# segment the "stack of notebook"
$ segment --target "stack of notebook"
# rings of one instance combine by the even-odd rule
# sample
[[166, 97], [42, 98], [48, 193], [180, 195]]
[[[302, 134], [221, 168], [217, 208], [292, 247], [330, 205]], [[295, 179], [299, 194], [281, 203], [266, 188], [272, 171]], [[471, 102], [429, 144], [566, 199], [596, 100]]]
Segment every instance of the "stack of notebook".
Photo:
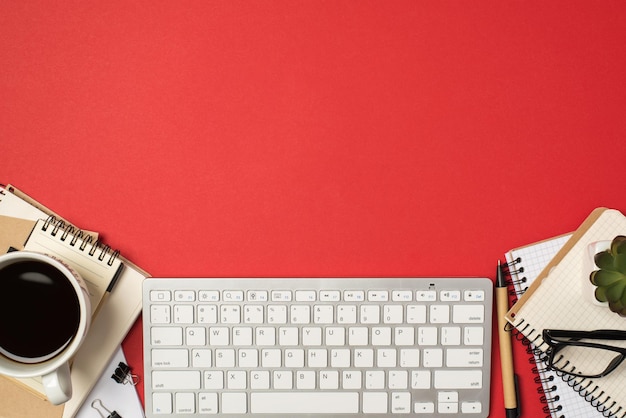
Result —
[[[546, 404], [546, 411], [554, 417], [626, 417], [626, 362], [622, 363], [615, 371], [601, 378], [590, 378], [576, 377], [551, 370], [545, 364], [547, 345], [542, 338], [542, 330], [547, 329], [580, 330], [588, 331], [602, 329], [626, 330], [626, 319], [609, 310], [609, 308], [593, 301], [593, 286], [589, 286], [589, 276], [594, 267], [590, 249], [600, 242], [611, 241], [615, 236], [626, 235], [626, 217], [616, 210], [600, 208], [593, 211], [574, 234], [565, 235], [509, 251], [506, 255], [512, 283], [519, 298], [509, 311], [506, 318], [519, 334], [531, 343], [537, 364], [538, 381], [543, 385], [543, 400]], [[587, 362], [594, 362], [593, 358], [570, 358], [570, 366], [579, 370]], [[612, 341], [611, 344], [626, 347], [626, 341]]]
[[92, 306], [92, 323], [86, 339], [73, 360], [71, 367], [73, 397], [62, 406], [53, 406], [46, 401], [40, 379], [10, 379], [0, 376], [0, 414], [4, 418], [28, 418], [32, 417], [67, 418], [74, 417], [109, 363], [141, 311], [142, 283], [147, 273], [98, 240], [98, 233], [83, 231], [12, 186], [0, 187], [0, 253], [22, 249], [47, 253], [62, 259], [80, 273], [87, 283]]

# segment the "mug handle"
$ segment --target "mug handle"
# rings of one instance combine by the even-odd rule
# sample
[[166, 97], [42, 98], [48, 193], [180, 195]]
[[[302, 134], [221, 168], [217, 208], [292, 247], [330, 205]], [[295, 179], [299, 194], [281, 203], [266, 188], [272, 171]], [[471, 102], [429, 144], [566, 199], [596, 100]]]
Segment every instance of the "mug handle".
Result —
[[72, 395], [72, 390], [70, 372], [69, 363], [65, 362], [57, 369], [46, 375], [42, 376], [42, 381], [46, 395], [50, 403], [54, 405], [59, 405], [68, 401]]

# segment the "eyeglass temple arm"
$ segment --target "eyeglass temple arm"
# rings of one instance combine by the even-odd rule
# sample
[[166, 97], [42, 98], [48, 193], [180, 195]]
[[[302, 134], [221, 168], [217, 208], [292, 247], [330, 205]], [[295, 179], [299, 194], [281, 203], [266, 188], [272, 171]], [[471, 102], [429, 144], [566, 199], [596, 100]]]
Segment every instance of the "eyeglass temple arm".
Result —
[[560, 338], [581, 339], [585, 338], [592, 339], [615, 340], [626, 340], [626, 330], [612, 330], [608, 329], [600, 330], [587, 331], [571, 330], [567, 330], [545, 329], [543, 333], [547, 340], [554, 338]]

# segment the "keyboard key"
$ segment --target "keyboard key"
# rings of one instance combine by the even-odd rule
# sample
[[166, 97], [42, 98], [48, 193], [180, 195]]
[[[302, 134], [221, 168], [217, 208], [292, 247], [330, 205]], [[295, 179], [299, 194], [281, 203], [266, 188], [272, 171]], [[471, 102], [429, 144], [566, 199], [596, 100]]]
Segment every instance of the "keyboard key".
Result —
[[412, 301], [412, 292], [409, 290], [394, 290], [392, 293], [392, 301], [397, 302], [408, 302]]
[[244, 308], [244, 323], [249, 324], [263, 324], [264, 320], [264, 309], [263, 305], [245, 305]]
[[209, 337], [209, 344], [212, 346], [227, 346], [230, 342], [229, 332], [229, 328], [225, 327], [211, 327], [208, 329]]
[[360, 310], [360, 324], [376, 324], [380, 323], [380, 313], [381, 307], [378, 305], [361, 305]]
[[453, 323], [485, 323], [484, 312], [484, 305], [454, 305], [453, 308]]
[[314, 323], [319, 324], [332, 324], [334, 321], [334, 307], [331, 305], [314, 305]]
[[401, 349], [400, 352], [399, 366], [403, 368], [410, 368], [419, 367], [420, 361], [419, 349]]
[[461, 327], [441, 327], [441, 344], [446, 346], [461, 345]]
[[422, 324], [426, 323], [426, 305], [409, 305], [407, 308], [407, 324]]
[[461, 300], [461, 292], [457, 290], [445, 290], [447, 291], [442, 291], [440, 294], [440, 300], [443, 302], [457, 302]]
[[369, 332], [368, 328], [362, 327], [350, 327], [348, 333], [348, 344], [351, 346], [364, 346], [368, 345], [369, 341]]
[[152, 371], [152, 385], [154, 389], [181, 390], [185, 390], [200, 389], [200, 372], [191, 370], [185, 371], [175, 371]]
[[170, 393], [154, 393], [152, 397], [152, 409], [155, 414], [172, 414], [172, 397]]
[[202, 327], [187, 327], [186, 331], [186, 335], [185, 344], [188, 346], [206, 346], [206, 328]]
[[430, 323], [439, 324], [445, 324], [449, 322], [449, 305], [431, 305], [429, 315]]
[[313, 290], [299, 290], [295, 292], [295, 297], [296, 301], [301, 302], [315, 302], [317, 299], [317, 292]]
[[337, 323], [342, 324], [357, 324], [357, 305], [339, 305], [337, 309]]
[[180, 392], [175, 394], [175, 406], [176, 404], [175, 412], [181, 414], [190, 414], [195, 413], [195, 393], [191, 392], [192, 393], [186, 392]]
[[212, 363], [212, 351], [209, 349], [192, 349], [192, 366], [198, 368], [207, 368], [212, 366], [211, 361]]
[[219, 292], [214, 290], [200, 290], [198, 293], [198, 300], [201, 302], [215, 302], [219, 301]]
[[184, 302], [191, 302], [195, 301], [195, 291], [189, 290], [178, 290], [174, 292], [174, 299], [175, 301]]
[[386, 324], [402, 324], [404, 321], [404, 317], [403, 313], [404, 307], [401, 305], [385, 305], [383, 308], [383, 322]]
[[251, 302], [266, 302], [269, 300], [268, 293], [267, 291], [261, 290], [250, 290], [248, 291], [247, 292], [247, 300]]
[[367, 299], [368, 301], [381, 302], [387, 302], [389, 299], [389, 292], [385, 290], [369, 290], [367, 294]]
[[267, 311], [267, 322], [270, 324], [287, 324], [287, 307], [284, 305], [269, 305]]
[[432, 346], [437, 345], [438, 339], [438, 328], [434, 327], [418, 327], [418, 345], [427, 346]]
[[247, 398], [246, 393], [222, 393], [222, 406], [221, 410], [223, 414], [242, 414], [247, 412]]
[[433, 290], [429, 290], [427, 291], [417, 291], [416, 294], [416, 301], [425, 302], [433, 302], [437, 300], [437, 292]]
[[485, 300], [485, 292], [481, 290], [468, 290], [464, 291], [464, 301], [473, 302], [481, 302]]
[[434, 370], [434, 387], [437, 389], [478, 389], [482, 387], [482, 370]]
[[185, 368], [189, 366], [189, 355], [187, 349], [153, 349], [151, 352], [151, 358], [152, 366], [156, 368]]
[[152, 305], [150, 312], [150, 322], [153, 324], [166, 324], [170, 323], [171, 319], [171, 307], [168, 305]]
[[433, 414], [435, 411], [435, 406], [434, 402], [425, 402], [419, 401], [421, 402], [415, 402], [414, 405], [414, 412], [417, 414]]
[[290, 308], [290, 322], [293, 324], [309, 324], [311, 315], [311, 309], [309, 305], [292, 305]]
[[391, 400], [392, 400], [391, 407], [391, 412], [395, 414], [410, 414], [411, 410], [411, 394], [406, 392], [402, 392], [400, 393], [392, 393]]
[[240, 290], [225, 290], [222, 295], [222, 299], [226, 302], [239, 302], [243, 301], [244, 297], [244, 291]]
[[217, 324], [217, 305], [198, 305], [197, 310], [197, 319], [198, 323], [203, 324]]
[[484, 341], [484, 329], [481, 327], [464, 327], [464, 345], [483, 345]]
[[183, 342], [183, 329], [180, 327], [152, 327], [150, 331], [151, 335], [150, 340], [152, 345], [157, 346], [181, 346]]
[[483, 363], [483, 350], [480, 348], [465, 349], [463, 348], [459, 348], [455, 349], [450, 349], [446, 350], [446, 367], [482, 367]]
[[340, 300], [341, 298], [340, 294], [341, 295], [340, 291], [336, 290], [324, 290], [320, 291], [320, 301], [325, 302], [336, 302]]
[[478, 414], [482, 412], [482, 405], [480, 402], [476, 401], [466, 401], [461, 403], [461, 409], [462, 413], [469, 414]]
[[292, 295], [291, 291], [287, 290], [276, 290], [271, 292], [271, 300], [275, 302], [290, 302], [292, 299]]
[[218, 398], [217, 393], [200, 393], [198, 397], [198, 412], [201, 414], [218, 414]]
[[174, 305], [174, 322], [180, 324], [192, 324], [194, 320], [194, 305]]
[[171, 293], [170, 291], [162, 290], [152, 290], [150, 293], [150, 301], [155, 302], [167, 302], [171, 301]]
[[224, 371], [204, 371], [204, 379], [203, 381], [204, 389], [213, 390], [218, 390], [224, 388]]
[[220, 323], [225, 324], [237, 324], [241, 323], [241, 307], [237, 305], [222, 305], [220, 309]]
[[382, 414], [387, 413], [388, 401], [388, 394], [385, 392], [363, 392], [363, 403], [362, 407], [364, 413]]
[[[274, 392], [251, 393], [250, 397], [251, 403], [251, 412], [259, 414], [334, 414], [359, 413], [359, 394], [355, 392]], [[376, 403], [375, 399], [372, 403]]]
[[353, 290], [347, 290], [349, 291], [344, 291], [344, 300], [347, 302], [360, 302], [365, 300], [365, 292], [360, 290], [355, 291]]
[[412, 371], [411, 376], [411, 389], [431, 389], [431, 372], [426, 370], [418, 370], [416, 371]]

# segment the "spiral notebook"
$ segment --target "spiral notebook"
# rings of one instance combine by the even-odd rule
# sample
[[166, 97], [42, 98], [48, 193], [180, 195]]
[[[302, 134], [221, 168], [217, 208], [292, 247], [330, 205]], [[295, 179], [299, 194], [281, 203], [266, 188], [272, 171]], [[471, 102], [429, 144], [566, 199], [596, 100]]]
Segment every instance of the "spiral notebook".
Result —
[[46, 220], [38, 220], [23, 249], [38, 252], [55, 256], [63, 260], [79, 273], [86, 283], [90, 298], [93, 317], [106, 293], [111, 291], [119, 278], [123, 268], [123, 264], [119, 256], [119, 251], [114, 250], [97, 240], [91, 235], [87, 234], [62, 220], [57, 219], [53, 216], [49, 216]]
[[[537, 367], [532, 370], [537, 374], [536, 382], [541, 385], [541, 402], [545, 404], [544, 412], [554, 418], [605, 417], [589, 403], [572, 387], [555, 372], [547, 368], [541, 353], [530, 349]], [[509, 271], [510, 280], [517, 296], [521, 296], [534, 281], [541, 272], [570, 238], [571, 233], [526, 246], [514, 249], [505, 254]]]
[[[585, 273], [585, 265], [589, 245], [599, 241], [611, 240], [617, 235], [626, 235], [626, 218], [617, 210], [598, 208], [592, 212], [578, 229], [547, 264], [507, 314], [506, 318], [540, 353], [546, 351], [547, 347], [541, 336], [543, 329], [561, 329], [580, 330], [613, 329], [626, 330], [626, 321], [605, 307], [595, 304], [584, 294], [582, 277]], [[563, 375], [569, 385], [575, 388], [584, 399], [606, 416], [626, 417], [626, 364], [622, 364], [619, 368], [605, 377], [593, 379]], [[581, 355], [575, 358], [568, 358], [572, 367], [579, 369], [588, 363], [594, 363], [594, 357]], [[626, 346], [626, 342], [615, 342], [615, 345]]]

